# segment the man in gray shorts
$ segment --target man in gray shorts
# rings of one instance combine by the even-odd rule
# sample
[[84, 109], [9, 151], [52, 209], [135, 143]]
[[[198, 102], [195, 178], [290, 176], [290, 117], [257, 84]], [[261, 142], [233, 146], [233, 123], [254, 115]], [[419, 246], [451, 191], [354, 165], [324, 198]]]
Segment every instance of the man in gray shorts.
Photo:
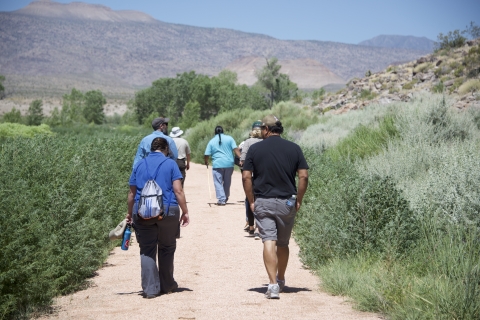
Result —
[[[270, 299], [279, 299], [279, 294], [285, 287], [285, 273], [289, 256], [289, 241], [294, 223], [296, 213], [300, 207], [308, 185], [308, 166], [299, 145], [283, 139], [279, 136], [283, 131], [282, 123], [273, 115], [269, 115], [262, 120], [261, 133], [264, 140], [251, 146], [247, 154], [243, 167], [242, 179], [244, 190], [254, 214], [264, 247], [263, 254], [264, 262], [269, 279], [268, 289], [265, 295]], [[295, 184], [295, 178], [298, 173], [298, 191]]]

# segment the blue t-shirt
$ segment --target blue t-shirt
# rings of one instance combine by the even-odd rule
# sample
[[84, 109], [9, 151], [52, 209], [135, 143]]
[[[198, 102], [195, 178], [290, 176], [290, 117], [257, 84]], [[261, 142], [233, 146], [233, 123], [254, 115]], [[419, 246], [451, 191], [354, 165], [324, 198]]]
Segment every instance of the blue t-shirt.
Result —
[[162, 196], [165, 208], [172, 206], [179, 206], [175, 195], [173, 191], [173, 181], [182, 179], [183, 178], [177, 164], [174, 160], [165, 157], [163, 153], [159, 152], [152, 152], [145, 158], [148, 164], [149, 173], [146, 172], [146, 168], [144, 160], [137, 162], [132, 171], [129, 181], [129, 186], [136, 186], [137, 190], [134, 198], [135, 202], [139, 201], [142, 190], [146, 182], [150, 179], [150, 175], [154, 175], [159, 164], [163, 161], [156, 177], [154, 177], [156, 181], [162, 190], [163, 195]]
[[166, 135], [159, 131], [154, 131], [153, 133], [143, 138], [140, 143], [137, 149], [136, 155], [135, 155], [132, 167], [133, 169], [137, 163], [142, 159], [146, 157], [151, 151], [151, 145], [154, 139], [158, 137], [165, 138], [169, 145], [169, 157], [176, 161], [178, 156], [178, 152], [175, 143], [172, 138]]
[[216, 134], [215, 137], [210, 140], [207, 146], [204, 154], [212, 157], [213, 168], [229, 168], [234, 166], [234, 162], [233, 149], [237, 148], [236, 142], [234, 140], [230, 135], [221, 134], [221, 144], [219, 144], [220, 139], [218, 134]]

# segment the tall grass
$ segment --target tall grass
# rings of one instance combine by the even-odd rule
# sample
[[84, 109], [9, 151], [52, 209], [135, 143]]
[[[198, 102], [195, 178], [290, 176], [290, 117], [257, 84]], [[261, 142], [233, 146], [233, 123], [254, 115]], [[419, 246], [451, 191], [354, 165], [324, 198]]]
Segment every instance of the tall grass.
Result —
[[2, 235], [2, 247], [0, 261], [0, 318], [22, 317], [49, 304], [54, 296], [70, 292], [84, 286], [88, 277], [101, 266], [112, 246], [107, 237], [108, 233], [126, 213], [126, 196], [133, 157], [138, 143], [143, 135], [132, 135], [110, 131], [109, 135], [101, 133], [98, 137], [92, 128], [82, 133], [80, 129], [76, 134], [57, 133], [54, 137], [39, 136], [26, 138], [5, 139], [0, 146], [0, 228]]
[[189, 142], [192, 153], [192, 159], [194, 162], [203, 163], [203, 157], [208, 141], [214, 137], [214, 129], [218, 125], [223, 126], [225, 134], [231, 135], [238, 145], [247, 138], [253, 122], [260, 120], [265, 116], [269, 114], [274, 114], [280, 119], [285, 129], [286, 134], [293, 138], [295, 137], [295, 133], [305, 129], [310, 125], [317, 122], [318, 118], [310, 108], [300, 108], [296, 105], [290, 102], [280, 102], [274, 106], [271, 110], [256, 111], [249, 109], [238, 109], [224, 112], [213, 118], [199, 123], [194, 127], [186, 131], [185, 137]]
[[359, 309], [382, 312], [392, 319], [480, 319], [480, 187], [479, 132], [473, 112], [459, 113], [451, 108], [451, 102], [440, 95], [419, 95], [411, 103], [394, 105], [383, 118], [376, 118], [372, 123], [359, 127], [320, 155], [314, 151], [305, 152], [310, 166], [310, 185], [295, 227], [295, 236], [301, 248], [301, 258], [321, 276], [323, 287], [333, 293], [352, 297]]

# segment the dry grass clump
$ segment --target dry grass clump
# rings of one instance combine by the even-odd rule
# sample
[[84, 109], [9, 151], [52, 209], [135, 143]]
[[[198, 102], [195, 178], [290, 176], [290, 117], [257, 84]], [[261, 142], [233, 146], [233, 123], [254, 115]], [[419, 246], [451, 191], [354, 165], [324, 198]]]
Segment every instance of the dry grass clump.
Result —
[[478, 79], [471, 79], [460, 85], [458, 89], [458, 93], [462, 95], [469, 93], [469, 92], [480, 91], [480, 80]]

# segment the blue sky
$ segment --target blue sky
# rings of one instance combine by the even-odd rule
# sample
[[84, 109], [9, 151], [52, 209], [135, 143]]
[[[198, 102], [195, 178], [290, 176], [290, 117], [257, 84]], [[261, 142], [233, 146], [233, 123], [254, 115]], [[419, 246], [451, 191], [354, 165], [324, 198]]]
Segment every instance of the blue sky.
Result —
[[[381, 34], [424, 36], [435, 41], [438, 34], [458, 29], [462, 30], [472, 21], [480, 26], [480, 0], [361, 0], [333, 0], [329, 1], [313, 0], [241, 0], [85, 0], [80, 2], [102, 4], [116, 10], [135, 10], [144, 12], [161, 21], [195, 26], [225, 28], [268, 35], [283, 40], [316, 40], [355, 43], [366, 40]], [[0, 0], [0, 11], [13, 11], [27, 5], [32, 0]], [[66, 3], [73, 2], [67, 0], [57, 0], [56, 2]]]

